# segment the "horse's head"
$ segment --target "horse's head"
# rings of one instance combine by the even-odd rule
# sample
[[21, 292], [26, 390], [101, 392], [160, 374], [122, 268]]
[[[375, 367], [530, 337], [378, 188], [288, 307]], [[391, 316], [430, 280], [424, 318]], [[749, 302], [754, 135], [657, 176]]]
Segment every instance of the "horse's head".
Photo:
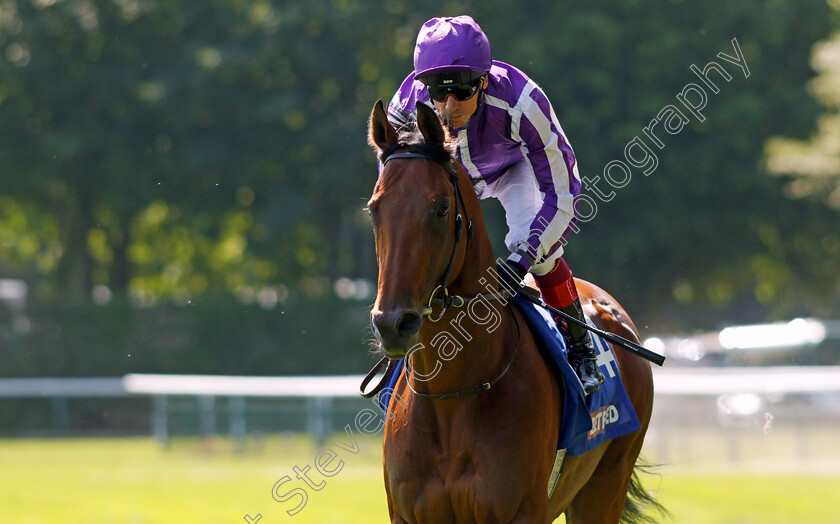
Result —
[[458, 192], [456, 175], [447, 133], [435, 112], [422, 103], [417, 106], [417, 128], [398, 133], [387, 119], [383, 104], [379, 100], [372, 111], [369, 128], [369, 140], [385, 164], [367, 206], [373, 223], [379, 272], [377, 297], [371, 313], [371, 322], [374, 334], [390, 358], [401, 358], [417, 343], [427, 304], [436, 287], [448, 285], [460, 271], [466, 253], [467, 227], [463, 198]]

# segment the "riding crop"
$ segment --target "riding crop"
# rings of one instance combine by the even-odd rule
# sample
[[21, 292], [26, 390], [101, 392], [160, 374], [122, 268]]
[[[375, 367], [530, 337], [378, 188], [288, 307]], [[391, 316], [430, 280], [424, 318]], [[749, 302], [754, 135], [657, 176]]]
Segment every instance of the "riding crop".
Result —
[[582, 327], [598, 335], [604, 339], [633, 353], [657, 365], [662, 366], [666, 357], [622, 337], [602, 330], [587, 324], [545, 303], [540, 298], [537, 291], [528, 287], [523, 287], [519, 294], [529, 301], [546, 309], [567, 321]]

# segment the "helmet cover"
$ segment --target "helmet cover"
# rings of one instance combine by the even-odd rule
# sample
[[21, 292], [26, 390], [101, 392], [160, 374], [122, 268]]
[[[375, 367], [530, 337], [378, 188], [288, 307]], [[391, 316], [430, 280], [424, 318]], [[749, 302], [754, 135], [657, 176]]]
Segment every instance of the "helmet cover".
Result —
[[456, 17], [433, 18], [424, 24], [418, 35], [414, 53], [415, 79], [441, 72], [489, 72], [492, 64], [490, 45], [486, 36], [472, 17], [464, 15]]

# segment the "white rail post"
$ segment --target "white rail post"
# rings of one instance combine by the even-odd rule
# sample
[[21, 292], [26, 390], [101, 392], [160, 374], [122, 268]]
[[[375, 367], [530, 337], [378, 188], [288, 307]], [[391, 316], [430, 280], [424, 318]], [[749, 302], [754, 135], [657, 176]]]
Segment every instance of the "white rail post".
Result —
[[69, 416], [68, 397], [61, 395], [52, 396], [50, 400], [51, 408], [51, 416], [54, 433], [58, 435], [67, 435], [69, 432]]
[[169, 445], [168, 430], [168, 400], [166, 395], [152, 395], [152, 414], [151, 416], [152, 434], [156, 441], [163, 446]]
[[319, 446], [325, 441], [327, 435], [331, 430], [331, 417], [332, 397], [319, 396], [315, 397], [308, 397], [306, 402], [307, 420], [307, 431], [315, 443]]
[[216, 433], [215, 399], [215, 395], [201, 395], [198, 397], [199, 403], [200, 415], [200, 429], [202, 436], [206, 438], [211, 436]]
[[234, 444], [234, 448], [236, 452], [244, 452], [245, 446], [245, 440], [247, 429], [246, 425], [245, 404], [245, 396], [232, 396], [228, 398], [229, 420], [229, 431]]

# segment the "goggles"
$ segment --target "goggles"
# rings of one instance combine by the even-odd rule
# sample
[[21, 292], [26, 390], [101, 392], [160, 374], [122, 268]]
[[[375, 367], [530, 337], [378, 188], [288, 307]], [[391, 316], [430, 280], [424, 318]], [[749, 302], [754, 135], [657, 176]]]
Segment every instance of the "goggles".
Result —
[[457, 100], [464, 101], [473, 97], [481, 86], [484, 75], [469, 74], [453, 73], [443, 73], [421, 79], [427, 88], [431, 99], [438, 102], [444, 102], [449, 94], [454, 95]]

